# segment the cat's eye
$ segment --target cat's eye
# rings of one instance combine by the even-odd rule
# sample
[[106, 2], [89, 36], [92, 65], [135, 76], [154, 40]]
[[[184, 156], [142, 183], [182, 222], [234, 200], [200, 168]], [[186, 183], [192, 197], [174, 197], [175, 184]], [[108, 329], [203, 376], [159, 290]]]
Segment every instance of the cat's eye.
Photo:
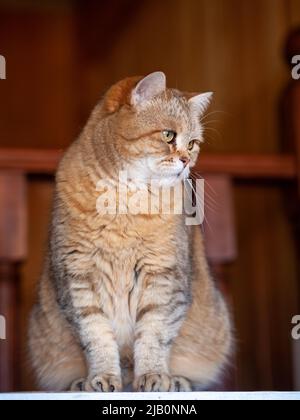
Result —
[[177, 134], [175, 131], [169, 130], [163, 130], [162, 132], [162, 136], [164, 140], [165, 141], [169, 144], [173, 144], [175, 142]]
[[194, 147], [196, 141], [194, 140], [193, 140], [189, 142], [188, 146], [188, 150], [191, 151]]

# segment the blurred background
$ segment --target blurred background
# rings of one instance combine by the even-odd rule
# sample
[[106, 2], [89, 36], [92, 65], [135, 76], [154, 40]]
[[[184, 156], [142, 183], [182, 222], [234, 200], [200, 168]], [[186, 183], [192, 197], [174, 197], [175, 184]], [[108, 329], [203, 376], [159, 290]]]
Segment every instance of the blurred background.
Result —
[[[130, 75], [143, 75], [160, 69], [166, 73], [169, 86], [188, 91], [215, 91], [215, 101], [207, 118], [206, 143], [201, 153], [239, 153], [249, 155], [280, 153], [287, 148], [281, 129], [280, 99], [291, 80], [291, 75], [284, 56], [284, 46], [288, 36], [300, 23], [300, 0], [46, 0], [40, 1], [0, 0], [0, 54], [5, 56], [7, 64], [7, 80], [0, 82], [0, 148], [16, 148], [63, 149], [75, 139], [84, 125], [92, 107], [110, 85], [120, 79]], [[300, 386], [296, 368], [298, 354], [291, 336], [291, 318], [299, 312], [297, 265], [298, 259], [294, 231], [285, 207], [284, 185], [257, 182], [235, 182], [233, 192], [238, 256], [225, 267], [225, 274], [232, 301], [237, 337], [237, 358], [234, 369], [236, 388], [240, 390], [292, 390]], [[21, 313], [21, 340], [19, 344], [22, 364], [18, 387], [22, 390], [33, 390], [34, 386], [26, 360], [25, 342], [28, 313], [35, 297], [35, 286], [40, 272], [47, 233], [54, 179], [40, 176], [28, 178], [28, 255], [21, 267], [19, 305]]]

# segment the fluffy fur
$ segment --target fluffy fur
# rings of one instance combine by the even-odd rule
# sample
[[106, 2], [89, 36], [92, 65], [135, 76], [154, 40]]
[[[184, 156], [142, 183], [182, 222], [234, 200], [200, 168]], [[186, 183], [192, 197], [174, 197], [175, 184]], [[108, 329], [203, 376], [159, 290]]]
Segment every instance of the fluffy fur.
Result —
[[[30, 356], [40, 389], [54, 391], [72, 390], [95, 391], [119, 391], [131, 381], [136, 391], [188, 391], [193, 384], [205, 388], [217, 380], [231, 350], [231, 326], [226, 306], [209, 273], [199, 226], [186, 227], [184, 215], [134, 215], [130, 214], [100, 215], [96, 209], [98, 180], [109, 179], [117, 182], [119, 171], [126, 170], [133, 183], [137, 177], [147, 184], [153, 177], [162, 185], [173, 185], [187, 177], [190, 169], [196, 162], [203, 134], [200, 119], [210, 101], [210, 94], [188, 95], [166, 87], [164, 73], [157, 72], [146, 77], [125, 79], [111, 88], [96, 107], [80, 137], [68, 149], [58, 168], [48, 252], [39, 285], [38, 301], [32, 312], [29, 331]], [[162, 131], [168, 129], [177, 133], [175, 142], [168, 144], [162, 138]], [[193, 149], [189, 146], [194, 138]]]

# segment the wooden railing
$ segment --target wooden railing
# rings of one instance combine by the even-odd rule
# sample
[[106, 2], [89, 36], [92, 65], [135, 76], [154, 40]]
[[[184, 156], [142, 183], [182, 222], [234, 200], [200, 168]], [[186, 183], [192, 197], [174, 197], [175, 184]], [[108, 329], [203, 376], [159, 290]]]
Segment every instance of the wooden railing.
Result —
[[[296, 179], [298, 171], [296, 156], [290, 154], [284, 155], [268, 154], [264, 155], [254, 154], [207, 154], [202, 156], [199, 160], [196, 170], [204, 174], [212, 173], [213, 174], [225, 174], [237, 178], [244, 178], [291, 179]], [[15, 170], [30, 174], [34, 173], [43, 174], [54, 174], [59, 161], [64, 151], [56, 149], [45, 150], [41, 149], [2, 149], [0, 151], [0, 170]]]

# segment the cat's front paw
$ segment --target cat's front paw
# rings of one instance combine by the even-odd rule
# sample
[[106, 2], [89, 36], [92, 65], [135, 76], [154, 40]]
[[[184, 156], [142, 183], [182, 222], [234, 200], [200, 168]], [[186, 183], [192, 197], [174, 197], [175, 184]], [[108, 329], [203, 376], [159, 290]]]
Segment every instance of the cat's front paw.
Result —
[[192, 391], [192, 387], [190, 382], [186, 378], [179, 376], [173, 376], [171, 379], [170, 392], [188, 392]]
[[134, 381], [134, 389], [138, 392], [167, 392], [170, 390], [171, 382], [171, 378], [169, 375], [165, 374], [157, 374], [149, 373], [151, 374], [146, 374], [139, 377]]
[[134, 383], [134, 389], [138, 392], [188, 392], [192, 390], [191, 384], [186, 378], [178, 376], [170, 376], [166, 374], [151, 374], [153, 373], [143, 375], [137, 378]]
[[91, 378], [83, 379], [79, 379], [73, 382], [71, 386], [71, 391], [76, 392], [80, 391], [87, 392], [118, 392], [122, 391], [122, 383], [121, 379], [117, 376], [111, 375], [107, 375], [98, 375]]

